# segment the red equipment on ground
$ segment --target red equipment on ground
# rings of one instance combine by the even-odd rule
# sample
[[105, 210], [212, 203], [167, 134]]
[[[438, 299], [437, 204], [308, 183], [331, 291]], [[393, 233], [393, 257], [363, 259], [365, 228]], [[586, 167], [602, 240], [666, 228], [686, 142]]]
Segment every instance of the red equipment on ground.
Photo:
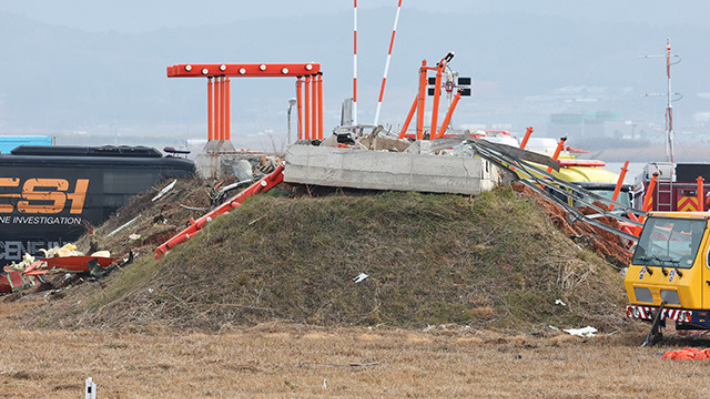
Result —
[[246, 199], [255, 194], [268, 191], [283, 181], [284, 176], [283, 174], [284, 166], [282, 163], [272, 172], [218, 207], [200, 218], [196, 221], [192, 219], [190, 221], [190, 226], [167, 241], [159, 246], [156, 250], [155, 259], [160, 258], [177, 245], [186, 241], [198, 232], [209, 222], [218, 216], [227, 212], [241, 205]]

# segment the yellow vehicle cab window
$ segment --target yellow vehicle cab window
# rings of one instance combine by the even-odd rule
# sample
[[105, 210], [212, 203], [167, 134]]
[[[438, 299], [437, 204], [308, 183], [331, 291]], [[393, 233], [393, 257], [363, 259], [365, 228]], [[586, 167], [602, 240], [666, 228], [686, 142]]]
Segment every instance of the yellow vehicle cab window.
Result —
[[696, 219], [660, 218], [649, 218], [642, 232], [632, 260], [632, 264], [639, 265], [666, 267], [689, 268], [693, 266], [707, 222], [706, 220]]

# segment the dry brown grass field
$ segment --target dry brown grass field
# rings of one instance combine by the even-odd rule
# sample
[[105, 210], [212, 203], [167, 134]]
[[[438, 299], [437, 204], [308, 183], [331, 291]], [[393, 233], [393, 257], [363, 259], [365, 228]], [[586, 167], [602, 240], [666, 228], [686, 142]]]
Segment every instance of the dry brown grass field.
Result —
[[661, 347], [640, 348], [644, 330], [582, 338], [560, 333], [511, 335], [456, 326], [440, 326], [417, 330], [388, 328], [349, 327], [331, 328], [272, 323], [211, 333], [175, 330], [157, 326], [140, 326], [104, 329], [22, 329], [13, 324], [18, 314], [41, 298], [19, 302], [0, 304], [0, 328], [3, 338], [0, 354], [0, 398], [82, 398], [84, 380], [90, 376], [97, 385], [98, 398], [298, 398], [302, 397], [335, 398], [463, 398], [636, 398], [640, 397], [693, 398], [709, 397], [706, 386], [709, 363], [705, 361], [683, 361], [661, 360], [660, 353], [688, 344], [701, 345], [708, 342], [672, 340]]

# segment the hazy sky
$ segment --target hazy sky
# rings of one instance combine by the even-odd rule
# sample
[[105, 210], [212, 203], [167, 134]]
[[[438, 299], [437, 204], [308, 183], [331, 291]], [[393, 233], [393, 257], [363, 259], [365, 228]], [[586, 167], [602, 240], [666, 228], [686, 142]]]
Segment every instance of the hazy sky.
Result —
[[[74, 27], [89, 31], [107, 31], [132, 32], [150, 30], [166, 27], [187, 27], [272, 16], [283, 17], [311, 14], [351, 11], [353, 7], [353, 0], [312, 0], [306, 1], [284, 0], [214, 0], [200, 4], [193, 0], [124, 0], [112, 2], [91, 0], [25, 0], [21, 1], [3, 1], [0, 5], [0, 10], [21, 14], [43, 22]], [[652, 25], [670, 21], [680, 24], [704, 24], [710, 14], [710, 2], [699, 0], [680, 1], [672, 3], [666, 0], [598, 0], [592, 1], [570, 0], [538, 0], [532, 1], [510, 0], [489, 0], [485, 1], [465, 0], [403, 0], [402, 8], [455, 13], [460, 11], [473, 12], [517, 11], [538, 15], [561, 16], [572, 19], [578, 18], [595, 21], [645, 21]], [[358, 9], [370, 9], [380, 7], [396, 7], [398, 0], [358, 0]]]
[[[0, 63], [4, 76], [11, 76], [18, 67], [34, 79], [0, 79], [0, 128], [7, 132], [67, 130], [97, 132], [125, 130], [156, 131], [155, 125], [178, 124], [188, 137], [204, 137], [205, 126], [204, 82], [168, 80], [165, 75], [165, 66], [183, 62], [266, 62], [315, 60], [327, 67], [325, 122], [329, 127], [339, 123], [341, 101], [352, 95], [352, 0], [214, 0], [207, 2], [180, 0], [125, 0], [112, 2], [91, 0], [0, 0], [4, 21], [1, 41], [5, 63]], [[550, 114], [563, 112], [618, 111], [625, 120], [642, 120], [663, 126], [665, 103], [662, 97], [643, 98], [643, 93], [662, 93], [666, 87], [663, 59], [640, 60], [640, 54], [663, 55], [666, 38], [670, 37], [674, 52], [683, 56], [683, 62], [674, 68], [674, 90], [685, 94], [675, 110], [677, 126], [701, 123], [710, 125], [710, 80], [704, 70], [710, 62], [710, 50], [706, 43], [710, 1], [682, 0], [672, 4], [667, 0], [486, 0], [402, 0], [402, 11], [380, 123], [401, 124], [409, 109], [417, 78], [414, 72], [423, 58], [434, 61], [451, 49], [457, 52], [452, 68], [474, 79], [474, 95], [459, 103], [454, 120], [460, 125], [509, 125], [521, 132], [532, 123], [542, 132]], [[358, 23], [358, 122], [372, 122], [397, 0], [357, 0], [360, 11]], [[284, 129], [286, 100], [293, 96], [294, 87], [277, 80], [243, 80], [233, 92], [232, 121], [244, 133]]]

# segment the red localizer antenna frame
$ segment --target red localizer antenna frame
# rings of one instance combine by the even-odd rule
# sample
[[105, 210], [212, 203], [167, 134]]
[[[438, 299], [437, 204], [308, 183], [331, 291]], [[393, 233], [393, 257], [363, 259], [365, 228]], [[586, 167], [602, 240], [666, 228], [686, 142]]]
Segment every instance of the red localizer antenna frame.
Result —
[[[321, 64], [313, 62], [308, 63], [250, 63], [228, 64], [175, 64], [167, 67], [167, 78], [174, 78], [204, 77], [208, 79], [208, 140], [231, 140], [230, 123], [230, 77], [297, 77], [297, 98], [299, 114], [299, 139], [323, 139], [322, 82]], [[301, 99], [300, 90], [301, 84], [305, 84], [306, 98], [305, 102], [306, 116], [307, 121], [304, 126], [300, 110], [304, 108]], [[312, 92], [312, 96], [307, 95]]]

